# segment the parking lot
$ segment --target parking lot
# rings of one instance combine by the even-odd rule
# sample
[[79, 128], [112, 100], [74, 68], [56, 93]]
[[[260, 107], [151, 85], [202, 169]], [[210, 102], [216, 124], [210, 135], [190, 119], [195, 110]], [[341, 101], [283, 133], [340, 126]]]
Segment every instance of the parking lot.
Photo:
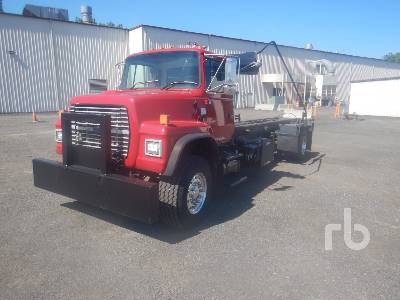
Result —
[[[248, 181], [226, 192], [219, 194], [207, 219], [194, 230], [183, 231], [167, 228], [160, 224], [149, 226], [109, 213], [33, 187], [31, 161], [35, 157], [58, 159], [55, 153], [54, 130], [55, 114], [39, 114], [40, 122], [32, 124], [30, 114], [0, 116], [0, 291], [3, 299], [38, 298], [86, 298], [171, 299], [175, 298], [216, 299], [280, 298], [307, 299], [398, 299], [400, 295], [400, 156], [400, 119], [366, 118], [359, 120], [334, 120], [332, 110], [323, 109], [319, 113], [314, 133], [313, 150], [310, 159], [302, 164], [281, 161], [250, 177]], [[366, 248], [358, 251], [349, 249], [344, 242], [343, 230], [333, 233], [332, 251], [325, 251], [325, 225], [344, 223], [344, 208], [351, 208], [352, 223], [364, 225], [370, 233], [370, 242]], [[352, 231], [353, 241], [358, 242], [364, 238], [360, 233]]]

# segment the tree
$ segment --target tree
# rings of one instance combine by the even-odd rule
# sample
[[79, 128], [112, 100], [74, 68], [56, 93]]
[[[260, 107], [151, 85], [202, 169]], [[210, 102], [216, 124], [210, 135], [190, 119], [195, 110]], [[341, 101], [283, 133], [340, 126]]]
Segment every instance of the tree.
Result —
[[396, 62], [400, 63], [400, 52], [394, 53], [391, 52], [389, 53], [385, 55], [384, 55], [383, 59], [390, 62]]

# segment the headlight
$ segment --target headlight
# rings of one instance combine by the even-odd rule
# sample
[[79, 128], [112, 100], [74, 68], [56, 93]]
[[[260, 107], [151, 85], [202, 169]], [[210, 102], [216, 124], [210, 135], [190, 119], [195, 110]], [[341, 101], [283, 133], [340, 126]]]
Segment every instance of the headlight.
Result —
[[62, 130], [60, 129], [56, 129], [55, 132], [55, 139], [57, 143], [61, 143], [62, 141]]
[[145, 139], [145, 155], [159, 157], [161, 157], [162, 153], [162, 142], [161, 140], [149, 139]]

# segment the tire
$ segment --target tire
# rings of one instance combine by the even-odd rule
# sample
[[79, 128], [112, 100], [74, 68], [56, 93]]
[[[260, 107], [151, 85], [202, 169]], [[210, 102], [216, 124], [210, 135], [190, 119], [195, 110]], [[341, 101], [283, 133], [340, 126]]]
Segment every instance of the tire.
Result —
[[[186, 157], [179, 167], [181, 172], [178, 176], [169, 178], [159, 182], [160, 217], [162, 222], [171, 225], [181, 227], [192, 227], [201, 221], [204, 217], [209, 203], [211, 199], [212, 191], [212, 177], [208, 161], [199, 156], [190, 155]], [[191, 187], [192, 192], [189, 195], [189, 187]]]

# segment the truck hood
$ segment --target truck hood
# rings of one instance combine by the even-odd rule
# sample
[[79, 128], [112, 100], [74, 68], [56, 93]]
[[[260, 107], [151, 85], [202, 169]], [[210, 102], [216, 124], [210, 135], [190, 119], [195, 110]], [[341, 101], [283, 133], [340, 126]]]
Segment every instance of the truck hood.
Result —
[[[138, 159], [140, 160], [140, 145], [141, 137], [146, 129], [161, 134], [168, 134], [165, 130], [160, 131], [155, 128], [160, 127], [160, 114], [168, 114], [172, 126], [168, 127], [169, 137], [172, 141], [178, 130], [190, 132], [195, 130], [199, 131], [199, 123], [194, 118], [195, 108], [193, 104], [195, 102], [202, 103], [201, 99], [204, 99], [201, 93], [195, 90], [172, 90], [149, 89], [145, 90], [127, 90], [108, 91], [98, 94], [79, 96], [72, 98], [70, 102], [71, 105], [104, 106], [122, 106], [127, 108], [129, 121], [130, 135], [130, 140], [128, 156], [125, 162], [126, 167], [136, 167]], [[166, 163], [162, 161], [158, 163]], [[169, 144], [174, 142], [167, 142]]]
[[202, 98], [202, 93], [196, 89], [165, 90], [157, 89], [139, 89], [135, 90], [112, 90], [97, 94], [77, 96], [71, 99], [70, 104], [73, 105], [85, 104], [98, 105], [110, 105], [123, 106], [127, 108], [131, 117], [138, 123], [149, 120], [159, 120], [160, 114], [166, 114], [170, 115], [171, 120], [192, 120], [193, 116], [193, 101]]

